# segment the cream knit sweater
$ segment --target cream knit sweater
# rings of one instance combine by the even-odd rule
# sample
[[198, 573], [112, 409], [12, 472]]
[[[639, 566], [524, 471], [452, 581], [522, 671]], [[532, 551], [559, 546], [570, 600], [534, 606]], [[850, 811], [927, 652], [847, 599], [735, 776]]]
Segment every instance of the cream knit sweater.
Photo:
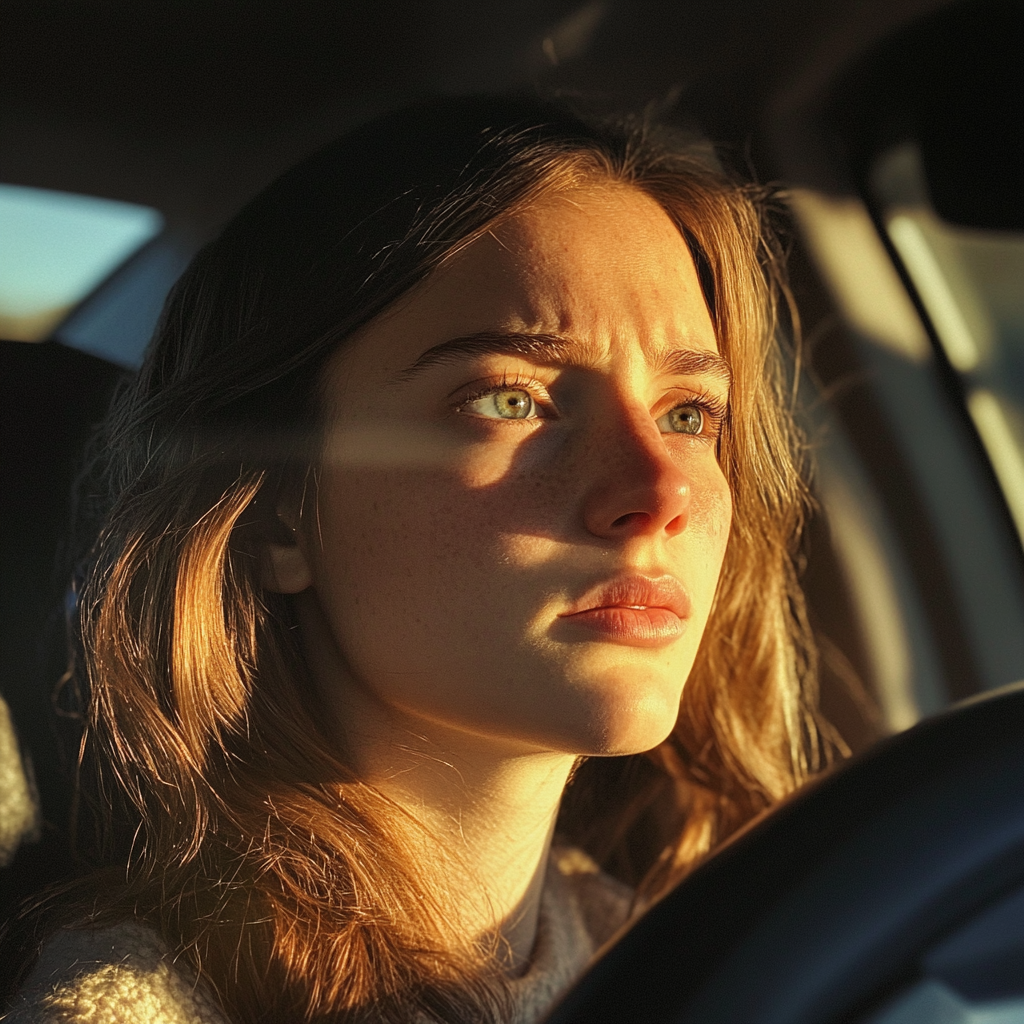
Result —
[[[212, 998], [186, 967], [176, 964], [156, 932], [138, 922], [127, 922], [107, 928], [64, 930], [49, 940], [11, 1011], [1, 1018], [6, 1024], [231, 1024]], [[597, 949], [628, 918], [630, 890], [601, 873], [585, 855], [574, 849], [553, 850], [542, 898], [537, 939], [528, 972], [511, 983], [515, 1010], [509, 1024], [534, 1024], [579, 974]]]

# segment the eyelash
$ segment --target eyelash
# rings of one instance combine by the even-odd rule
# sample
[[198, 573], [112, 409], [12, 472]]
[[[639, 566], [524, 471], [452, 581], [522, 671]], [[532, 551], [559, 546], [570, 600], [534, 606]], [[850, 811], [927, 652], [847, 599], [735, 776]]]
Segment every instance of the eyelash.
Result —
[[[504, 374], [500, 379], [483, 387], [467, 396], [461, 397], [455, 407], [456, 412], [481, 398], [506, 390], [527, 390], [542, 409], [545, 402], [550, 403], [550, 398], [546, 390], [535, 379], [518, 374], [510, 375]], [[697, 436], [710, 441], [717, 441], [728, 412], [728, 401], [702, 388], [697, 388], [670, 408], [676, 408], [683, 405], [692, 405], [698, 407], [706, 418], [711, 429]]]
[[483, 387], [478, 391], [459, 399], [455, 409], [459, 411], [473, 402], [492, 394], [498, 393], [505, 390], [526, 390], [541, 407], [545, 402], [550, 403], [550, 398], [545, 390], [535, 379], [516, 374], [510, 376], [504, 373], [500, 379]]
[[729, 406], [727, 400], [702, 388], [698, 388], [688, 394], [686, 398], [669, 408], [677, 408], [684, 405], [692, 405], [698, 407], [706, 418], [710, 429], [697, 436], [710, 441], [717, 441], [728, 413]]

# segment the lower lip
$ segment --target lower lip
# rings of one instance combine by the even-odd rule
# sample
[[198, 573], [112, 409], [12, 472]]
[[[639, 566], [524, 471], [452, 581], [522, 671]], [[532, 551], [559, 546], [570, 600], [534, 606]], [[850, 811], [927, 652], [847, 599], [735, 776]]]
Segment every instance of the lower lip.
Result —
[[611, 606], [592, 609], [563, 617], [564, 621], [575, 624], [600, 635], [607, 640], [640, 647], [656, 647], [668, 644], [679, 638], [684, 631], [684, 623], [676, 614], [668, 609], [659, 607], [633, 608], [621, 606]]

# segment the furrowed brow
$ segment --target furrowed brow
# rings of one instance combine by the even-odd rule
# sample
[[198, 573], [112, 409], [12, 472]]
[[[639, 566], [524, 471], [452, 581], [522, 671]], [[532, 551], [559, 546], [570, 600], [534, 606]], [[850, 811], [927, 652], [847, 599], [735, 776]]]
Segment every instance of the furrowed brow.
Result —
[[732, 381], [732, 370], [727, 360], [715, 352], [704, 350], [681, 349], [666, 353], [658, 362], [658, 369], [663, 373], [680, 376], [692, 376], [709, 377], [720, 381], [727, 389], [731, 389]]
[[531, 334], [511, 332], [483, 332], [469, 336], [452, 339], [434, 346], [426, 351], [410, 366], [393, 377], [391, 383], [397, 384], [407, 382], [423, 371], [434, 366], [454, 363], [464, 359], [487, 354], [512, 355], [520, 356], [539, 365], [577, 365], [580, 359], [573, 357], [574, 344], [571, 339], [549, 334]]

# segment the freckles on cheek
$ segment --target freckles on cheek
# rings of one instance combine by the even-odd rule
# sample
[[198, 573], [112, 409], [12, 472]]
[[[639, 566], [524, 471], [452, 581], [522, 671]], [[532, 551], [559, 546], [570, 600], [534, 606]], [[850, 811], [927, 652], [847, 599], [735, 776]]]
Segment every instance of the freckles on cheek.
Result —
[[702, 478], [694, 481], [690, 510], [690, 525], [724, 546], [730, 531], [733, 509], [731, 492], [727, 482], [721, 472], [717, 469]]
[[545, 485], [544, 481], [529, 477], [510, 478], [490, 487], [464, 491], [451, 503], [450, 530], [457, 557], [463, 562], [470, 560], [490, 572], [502, 566], [523, 566], [543, 561], [557, 532], [555, 489]]
[[495, 451], [496, 447], [467, 453], [459, 466], [430, 470], [359, 471], [336, 474], [320, 492], [323, 529], [337, 535], [325, 567], [340, 582], [343, 578], [364, 609], [393, 598], [398, 587], [449, 606], [460, 595], [471, 603], [513, 599], [506, 584], [518, 588], [505, 573], [546, 562], [563, 531], [567, 505], [565, 479], [521, 452]]
[[335, 518], [341, 523], [348, 519], [357, 548], [353, 553], [366, 569], [389, 566], [393, 572], [407, 573], [425, 583], [430, 579], [437, 585], [450, 586], [451, 577], [464, 570], [488, 570], [504, 560], [502, 537], [522, 531], [530, 484], [506, 479], [495, 484], [477, 486], [462, 474], [436, 473], [374, 474], [349, 482], [345, 512]]
[[710, 564], [717, 576], [728, 543], [732, 521], [732, 494], [728, 484], [721, 472], [717, 470], [700, 480], [694, 480], [690, 506], [689, 529], [706, 538], [707, 549], [714, 566]]
[[438, 474], [393, 474], [360, 483], [362, 494], [359, 502], [366, 534], [374, 539], [374, 545], [388, 561], [414, 556], [437, 545], [444, 545], [449, 539], [454, 522], [458, 520], [458, 508], [449, 482]]
[[530, 438], [516, 446], [509, 445], [502, 450], [497, 446], [467, 459], [448, 483], [449, 504], [457, 507], [458, 516], [482, 535], [503, 544], [510, 538], [553, 537], [563, 528], [568, 504], [566, 496], [571, 490], [564, 471], [560, 472], [559, 452], [538, 438]]

